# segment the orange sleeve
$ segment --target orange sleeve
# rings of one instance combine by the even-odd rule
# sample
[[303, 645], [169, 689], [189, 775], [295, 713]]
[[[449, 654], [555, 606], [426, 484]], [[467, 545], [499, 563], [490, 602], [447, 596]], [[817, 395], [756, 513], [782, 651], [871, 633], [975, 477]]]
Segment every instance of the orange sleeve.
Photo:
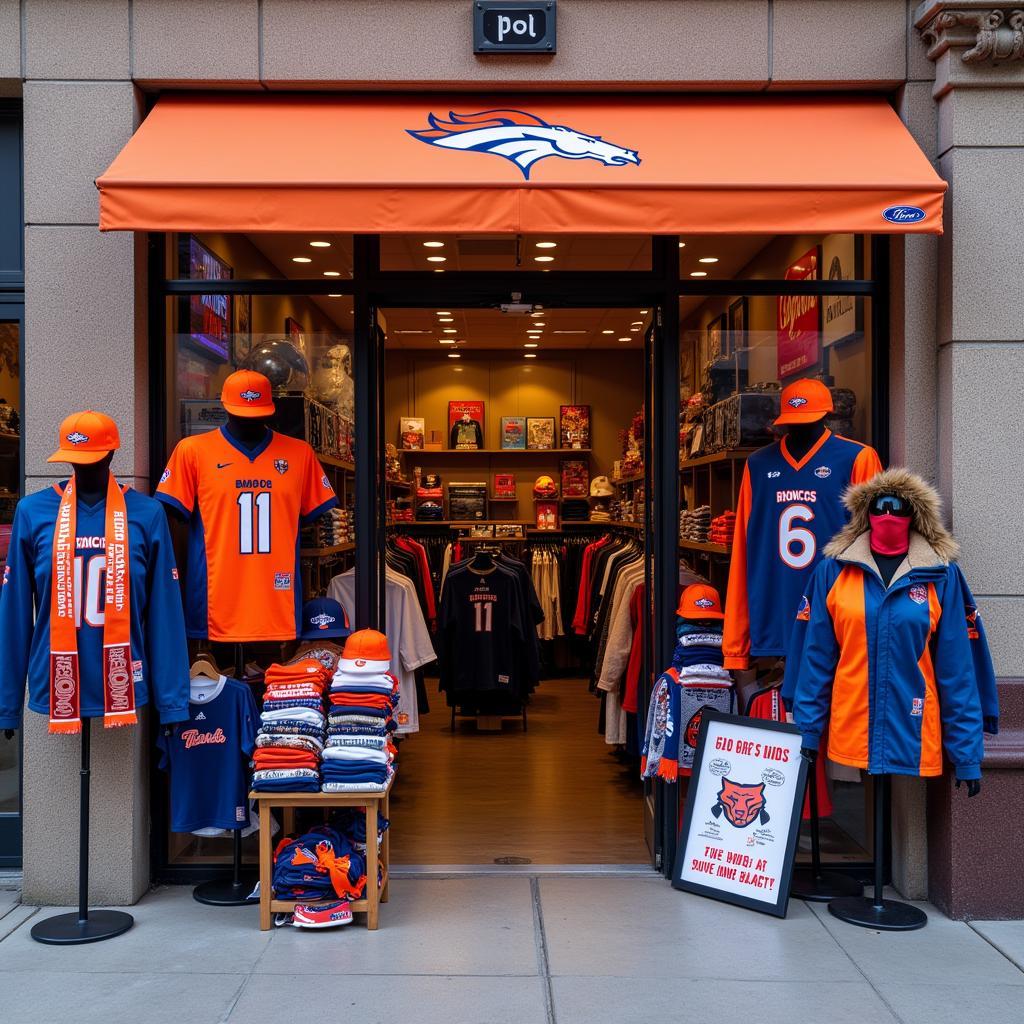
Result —
[[727, 590], [723, 638], [724, 667], [728, 669], [745, 669], [749, 667], [750, 642], [747, 579], [747, 531], [752, 499], [749, 468], [745, 466], [737, 503], [736, 518]]
[[858, 484], [866, 482], [882, 471], [883, 467], [878, 455], [874, 449], [868, 446], [864, 446], [856, 458], [852, 471], [850, 484]]
[[198, 476], [194, 446], [187, 443], [187, 439], [178, 443], [172, 452], [166, 467], [160, 479], [156, 492], [156, 497], [188, 516], [192, 514], [196, 501]]
[[300, 512], [304, 519], [312, 520], [337, 504], [337, 499], [333, 488], [312, 448], [308, 448], [303, 481], [302, 498]]

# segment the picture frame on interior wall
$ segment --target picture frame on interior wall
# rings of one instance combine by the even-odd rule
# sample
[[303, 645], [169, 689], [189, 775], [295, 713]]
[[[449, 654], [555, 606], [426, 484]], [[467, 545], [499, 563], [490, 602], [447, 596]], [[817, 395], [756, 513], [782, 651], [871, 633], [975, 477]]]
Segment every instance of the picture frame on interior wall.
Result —
[[295, 318], [289, 316], [285, 318], [285, 334], [301, 353], [305, 354], [305, 337], [303, 329], [301, 325]]
[[726, 343], [726, 317], [724, 313], [711, 320], [706, 327], [706, 356], [705, 363], [715, 363], [726, 353], [724, 347]]
[[252, 295], [235, 295], [233, 299], [232, 361], [235, 366], [240, 365], [252, 349]]
[[527, 450], [550, 450], [554, 448], [555, 428], [555, 417], [527, 417]]
[[727, 316], [726, 349], [725, 355], [731, 356], [743, 347], [744, 335], [748, 328], [748, 300], [746, 296], [742, 296], [728, 305]]

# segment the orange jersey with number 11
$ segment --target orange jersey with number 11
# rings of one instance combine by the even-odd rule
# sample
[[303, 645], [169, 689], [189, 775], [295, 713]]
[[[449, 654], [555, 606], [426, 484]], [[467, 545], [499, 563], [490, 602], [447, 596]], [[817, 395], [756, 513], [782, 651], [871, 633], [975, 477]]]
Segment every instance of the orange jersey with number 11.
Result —
[[188, 518], [190, 524], [185, 607], [188, 636], [230, 642], [294, 639], [299, 633], [302, 603], [298, 542], [300, 526], [338, 504], [335, 493], [312, 448], [304, 441], [268, 430], [266, 439], [250, 450], [221, 429], [183, 439], [175, 448], [158, 485], [156, 496]]

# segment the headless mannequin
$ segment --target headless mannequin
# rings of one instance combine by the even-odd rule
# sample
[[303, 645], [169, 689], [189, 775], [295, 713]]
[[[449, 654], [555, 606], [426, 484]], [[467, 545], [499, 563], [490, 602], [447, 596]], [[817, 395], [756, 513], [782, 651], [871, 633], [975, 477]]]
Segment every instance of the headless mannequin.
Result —
[[87, 505], [93, 506], [106, 499], [110, 467], [114, 452], [110, 452], [98, 462], [88, 465], [74, 464], [74, 477], [77, 490], [77, 500]]
[[805, 457], [819, 440], [826, 430], [824, 418], [811, 423], [801, 424], [793, 424], [788, 427], [786, 435], [786, 448], [794, 460], [798, 462]]
[[240, 417], [228, 412], [228, 419], [225, 429], [232, 438], [247, 448], [254, 448], [264, 440], [269, 429], [269, 418]]
[[485, 550], [480, 550], [475, 555], [470, 567], [479, 572], [487, 572], [495, 567], [494, 559], [491, 553]]

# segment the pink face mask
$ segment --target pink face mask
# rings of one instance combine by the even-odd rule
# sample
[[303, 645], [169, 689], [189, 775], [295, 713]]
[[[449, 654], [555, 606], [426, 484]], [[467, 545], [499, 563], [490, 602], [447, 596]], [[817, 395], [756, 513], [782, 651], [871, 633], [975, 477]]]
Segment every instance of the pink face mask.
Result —
[[910, 517], [898, 516], [886, 514], [880, 515], [870, 514], [870, 545], [872, 552], [882, 555], [892, 556], [905, 554], [909, 547]]

